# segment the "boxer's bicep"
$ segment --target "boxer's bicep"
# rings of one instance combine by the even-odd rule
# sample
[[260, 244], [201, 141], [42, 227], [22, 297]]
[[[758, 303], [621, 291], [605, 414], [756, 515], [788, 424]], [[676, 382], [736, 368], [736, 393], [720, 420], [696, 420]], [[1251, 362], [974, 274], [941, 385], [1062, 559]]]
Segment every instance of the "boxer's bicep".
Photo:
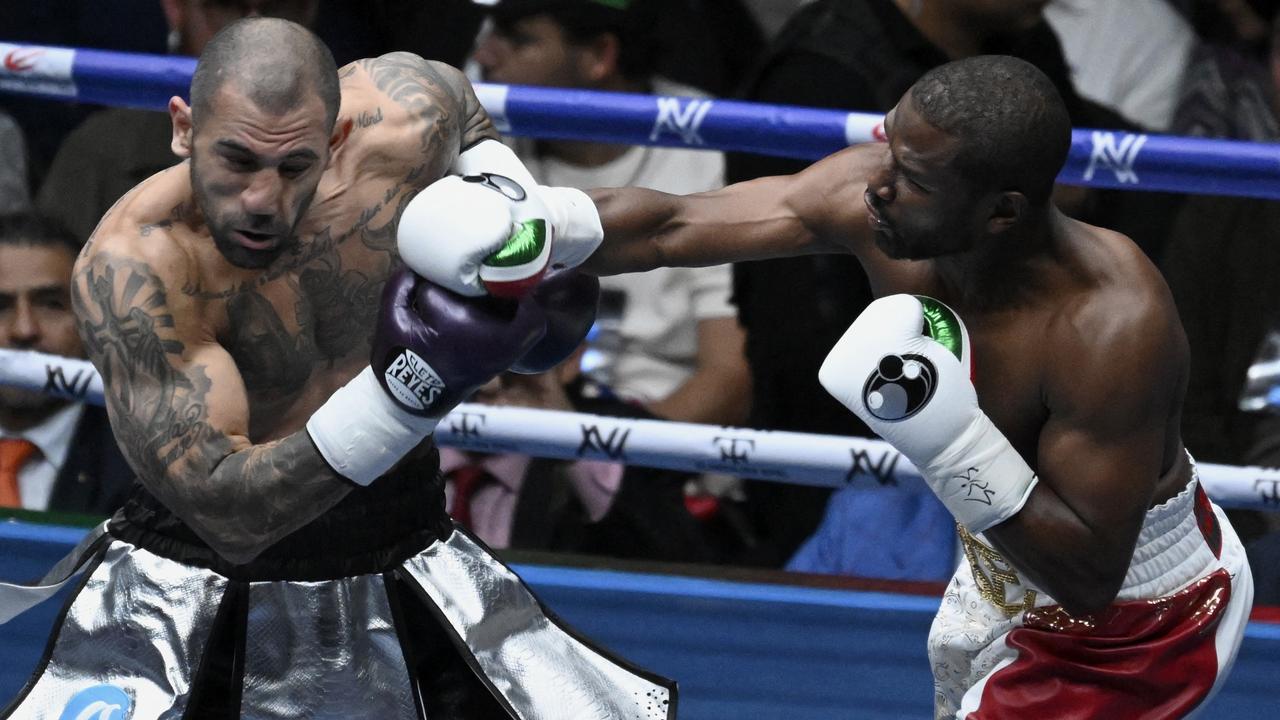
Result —
[[247, 445], [248, 408], [243, 382], [229, 354], [206, 338], [201, 338], [197, 322], [185, 306], [180, 279], [136, 256], [100, 251], [79, 263], [73, 288], [79, 331], [88, 353], [103, 378], [107, 407], [118, 444], [144, 483], [152, 490], [207, 478], [215, 465], [239, 446]]
[[330, 468], [303, 430], [273, 442], [254, 445], [248, 439], [249, 405], [244, 381], [231, 355], [201, 328], [199, 305], [187, 290], [184, 271], [161, 258], [140, 259], [145, 253], [115, 254], [100, 250], [78, 262], [73, 292], [80, 333], [91, 359], [102, 375], [108, 412], [117, 442], [144, 486], [226, 559], [243, 563], [328, 509], [352, 488]]
[[1084, 523], [1099, 532], [1120, 528], [1135, 538], [1161, 473], [1170, 423], [1179, 397], [1179, 367], [1185, 367], [1185, 344], [1176, 328], [1177, 318], [1159, 310], [1139, 311], [1137, 300], [1125, 308], [1113, 309], [1109, 321], [1081, 327], [1080, 336], [1072, 339], [1069, 352], [1058, 353], [1048, 369], [1045, 391], [1049, 416], [1040, 437], [1036, 470], [1053, 486]]
[[1040, 434], [1034, 465], [1040, 481], [1022, 510], [1009, 522], [989, 533], [1020, 567], [1028, 568], [1041, 585], [1064, 604], [1076, 593], [1086, 607], [1109, 603], [1120, 587], [1129, 566], [1134, 547], [1161, 472], [1167, 426], [1176, 387], [1166, 368], [1171, 364], [1160, 353], [1171, 350], [1161, 338], [1121, 332], [1127, 338], [1103, 337], [1077, 344], [1050, 366], [1045, 392], [1049, 415]]

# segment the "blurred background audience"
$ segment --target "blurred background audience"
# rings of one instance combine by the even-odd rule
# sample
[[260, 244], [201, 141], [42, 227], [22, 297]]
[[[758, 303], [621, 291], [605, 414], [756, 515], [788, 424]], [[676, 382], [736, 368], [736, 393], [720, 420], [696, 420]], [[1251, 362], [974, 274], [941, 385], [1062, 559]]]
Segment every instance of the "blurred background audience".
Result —
[[[711, 562], [720, 559], [730, 549], [711, 529], [686, 512], [682, 490], [688, 474], [597, 460], [557, 460], [507, 453], [477, 453], [441, 448], [441, 469], [446, 479], [446, 504], [451, 515], [491, 547], [554, 551], [638, 559], [686, 562]], [[483, 387], [473, 397], [473, 402], [636, 418], [653, 418], [640, 407], [624, 402], [580, 373], [583, 346], [552, 371], [536, 375], [506, 373]]]
[[[59, 399], [42, 392], [0, 386], [0, 507], [106, 516], [122, 504], [133, 474], [117, 448], [104, 408]], [[0, 348], [35, 351], [74, 358], [84, 357], [71, 304], [70, 289], [73, 264], [82, 244], [79, 239], [57, 223], [29, 213], [0, 215]], [[71, 387], [79, 387], [77, 377], [64, 378]]]

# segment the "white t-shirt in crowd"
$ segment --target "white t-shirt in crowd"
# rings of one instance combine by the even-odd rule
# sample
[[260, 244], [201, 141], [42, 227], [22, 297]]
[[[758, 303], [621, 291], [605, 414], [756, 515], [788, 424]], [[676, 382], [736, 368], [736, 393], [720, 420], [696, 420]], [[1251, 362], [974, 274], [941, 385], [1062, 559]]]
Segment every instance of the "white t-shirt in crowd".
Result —
[[1113, 109], [1128, 119], [1154, 131], [1165, 131], [1171, 123], [1190, 56], [1198, 41], [1189, 23], [1165, 0], [1054, 0], [1044, 9], [1045, 17], [1062, 43], [1074, 86], [1081, 96]]
[[[728, 265], [703, 268], [668, 268], [601, 278], [602, 297], [597, 336], [591, 342], [585, 367], [593, 376], [623, 396], [651, 402], [665, 398], [694, 372], [697, 349], [697, 326], [700, 320], [735, 316], [735, 310], [730, 303], [731, 271]], [[545, 185], [587, 188], [636, 186], [684, 195], [724, 186], [724, 159], [720, 152], [637, 145], [604, 166], [586, 167], [568, 164], [556, 158], [537, 156], [532, 141], [522, 139], [514, 145], [536, 180]], [[667, 81], [654, 80], [654, 95], [705, 96], [697, 90]]]

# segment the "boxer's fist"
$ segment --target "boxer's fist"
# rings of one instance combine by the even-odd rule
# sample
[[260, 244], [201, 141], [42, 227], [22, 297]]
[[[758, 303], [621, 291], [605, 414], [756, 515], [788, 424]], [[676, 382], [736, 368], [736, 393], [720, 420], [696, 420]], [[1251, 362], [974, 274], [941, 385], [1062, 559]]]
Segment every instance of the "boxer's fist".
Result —
[[599, 280], [594, 276], [568, 269], [550, 271], [532, 292], [531, 298], [546, 314], [546, 333], [510, 370], [523, 374], [536, 374], [546, 372], [562, 362], [583, 342], [595, 321], [599, 296]]
[[549, 267], [573, 268], [585, 261], [602, 241], [603, 232], [594, 203], [583, 192], [569, 188], [546, 188], [538, 186], [512, 151], [495, 140], [485, 140], [461, 154], [452, 168], [458, 175], [447, 176], [427, 187], [409, 202], [400, 219], [397, 240], [401, 258], [415, 272], [438, 285], [467, 296], [519, 297], [535, 286]]
[[447, 176], [426, 187], [408, 203], [400, 219], [397, 239], [400, 256], [409, 268], [431, 282], [461, 295], [477, 297], [490, 293], [489, 283], [504, 296], [519, 295], [539, 280], [549, 261], [551, 237], [542, 204], [518, 184], [503, 177], [476, 175], [467, 177]]
[[828, 392], [915, 463], [929, 462], [965, 428], [972, 413], [979, 412], [976, 393], [971, 382], [967, 332], [957, 316], [937, 300], [907, 295], [895, 295], [875, 300], [859, 316], [831, 350], [819, 371], [819, 380]]
[[895, 295], [876, 300], [856, 319], [826, 358], [819, 372], [819, 381], [836, 398], [912, 462], [941, 501], [970, 532], [981, 532], [1019, 512], [1037, 483], [1036, 474], [980, 408], [971, 376], [969, 338], [963, 323], [947, 306], [933, 299], [908, 295]]
[[475, 389], [503, 371], [533, 348], [546, 330], [544, 311], [531, 299], [465, 298], [435, 285], [402, 268], [391, 275], [385, 287], [370, 362], [380, 385], [401, 408], [415, 415], [438, 418], [466, 399]]

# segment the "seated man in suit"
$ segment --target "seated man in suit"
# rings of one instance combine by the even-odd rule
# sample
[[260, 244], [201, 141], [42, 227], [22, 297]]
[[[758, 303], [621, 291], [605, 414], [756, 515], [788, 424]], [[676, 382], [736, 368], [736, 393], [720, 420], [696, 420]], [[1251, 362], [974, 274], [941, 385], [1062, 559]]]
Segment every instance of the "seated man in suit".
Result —
[[[491, 547], [552, 551], [678, 562], [710, 562], [720, 558], [709, 531], [686, 510], [682, 488], [689, 474], [595, 460], [568, 460], [537, 458], [515, 454], [482, 454], [441, 447], [441, 470], [446, 478], [446, 504], [452, 517]], [[478, 390], [471, 401], [491, 405], [509, 405], [627, 417], [652, 417], [640, 407], [617, 399], [607, 388], [593, 383], [579, 372], [583, 346], [558, 366], [540, 375], [503, 374]]]
[[[0, 506], [106, 516], [119, 507], [133, 475], [117, 448], [104, 409], [61, 400], [35, 391], [0, 386]], [[70, 303], [70, 283], [73, 264], [80, 249], [79, 239], [49, 219], [25, 213], [0, 216], [0, 348], [31, 350], [63, 356], [84, 357]]]

